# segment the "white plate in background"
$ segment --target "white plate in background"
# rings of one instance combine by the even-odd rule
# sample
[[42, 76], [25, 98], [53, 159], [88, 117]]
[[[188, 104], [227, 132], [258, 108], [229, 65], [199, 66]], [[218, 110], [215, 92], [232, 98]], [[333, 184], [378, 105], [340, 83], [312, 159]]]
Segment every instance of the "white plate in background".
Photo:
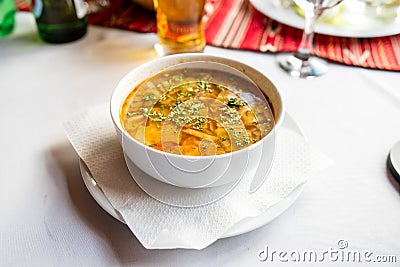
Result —
[[[317, 23], [315, 31], [317, 33], [342, 37], [352, 37], [363, 38], [389, 36], [400, 33], [400, 14], [396, 18], [389, 21], [385, 21], [381, 19], [374, 18], [363, 11], [364, 4], [356, 0], [345, 0], [340, 4], [344, 5], [342, 13], [344, 24], [342, 25], [336, 25], [326, 24], [321, 22]], [[265, 15], [279, 22], [296, 28], [303, 29], [304, 27], [304, 19], [295, 12], [293, 8], [284, 8], [279, 0], [250, 0], [250, 3], [259, 11]]]

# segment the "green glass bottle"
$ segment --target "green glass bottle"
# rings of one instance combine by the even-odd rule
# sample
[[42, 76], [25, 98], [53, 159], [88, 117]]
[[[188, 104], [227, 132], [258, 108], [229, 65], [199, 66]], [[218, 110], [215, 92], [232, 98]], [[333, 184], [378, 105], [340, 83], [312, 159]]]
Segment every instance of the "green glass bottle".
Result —
[[52, 43], [63, 43], [73, 41], [78, 39], [85, 35], [87, 30], [87, 4], [82, 0], [32, 0], [32, 11], [35, 17], [39, 32], [40, 35], [43, 40]]
[[15, 5], [14, 0], [0, 0], [0, 37], [4, 36], [12, 32], [14, 25], [15, 9]]

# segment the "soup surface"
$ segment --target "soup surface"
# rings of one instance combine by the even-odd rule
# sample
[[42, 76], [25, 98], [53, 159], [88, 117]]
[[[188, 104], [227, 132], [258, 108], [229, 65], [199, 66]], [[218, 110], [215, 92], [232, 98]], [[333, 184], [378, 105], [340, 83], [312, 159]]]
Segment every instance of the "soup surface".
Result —
[[273, 114], [266, 100], [257, 96], [248, 89], [256, 85], [241, 77], [217, 70], [191, 69], [184, 69], [180, 70], [164, 71], [144, 81], [132, 90], [121, 106], [120, 119], [124, 129], [135, 139], [152, 148], [171, 153], [196, 156], [222, 154], [242, 149], [258, 141], [270, 132], [273, 126]]

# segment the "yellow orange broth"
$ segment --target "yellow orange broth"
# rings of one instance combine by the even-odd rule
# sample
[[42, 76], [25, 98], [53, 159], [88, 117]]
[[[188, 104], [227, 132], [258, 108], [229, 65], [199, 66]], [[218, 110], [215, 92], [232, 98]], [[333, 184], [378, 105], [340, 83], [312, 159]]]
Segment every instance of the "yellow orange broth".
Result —
[[196, 69], [184, 69], [160, 73], [144, 81], [133, 89], [122, 104], [120, 118], [123, 127], [132, 137], [146, 145], [155, 149], [171, 153], [195, 156], [221, 154], [227, 153], [245, 148], [258, 141], [270, 132], [273, 126], [273, 114], [269, 106], [261, 99], [250, 93], [245, 89], [251, 86], [250, 82], [242, 78], [221, 71]]

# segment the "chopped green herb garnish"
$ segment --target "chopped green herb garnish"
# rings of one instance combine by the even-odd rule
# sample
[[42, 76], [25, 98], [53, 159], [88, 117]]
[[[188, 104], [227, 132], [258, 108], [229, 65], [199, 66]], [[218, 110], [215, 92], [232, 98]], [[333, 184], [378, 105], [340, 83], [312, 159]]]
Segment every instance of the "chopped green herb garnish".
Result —
[[203, 128], [202, 124], [206, 123], [207, 121], [208, 120], [204, 117], [199, 117], [196, 121], [192, 122], [193, 126], [192, 124], [192, 128], [200, 130], [203, 130]]
[[209, 85], [205, 82], [200, 80], [198, 82], [198, 88], [197, 88], [199, 91], [203, 91], [207, 90], [208, 86]]
[[233, 107], [241, 107], [245, 105], [244, 101], [236, 98], [230, 98], [227, 103], [228, 106]]
[[147, 101], [150, 100], [156, 100], [157, 99], [156, 95], [152, 94], [147, 94], [143, 96], [143, 100]]
[[193, 96], [192, 95], [191, 93], [185, 92], [179, 92], [177, 93], [178, 97], [178, 98], [189, 97]]
[[226, 125], [239, 124], [241, 123], [241, 120], [239, 115], [235, 108], [228, 107], [224, 107], [219, 110], [222, 110], [223, 112], [224, 113], [220, 114], [220, 119], [222, 122], [222, 123]]

